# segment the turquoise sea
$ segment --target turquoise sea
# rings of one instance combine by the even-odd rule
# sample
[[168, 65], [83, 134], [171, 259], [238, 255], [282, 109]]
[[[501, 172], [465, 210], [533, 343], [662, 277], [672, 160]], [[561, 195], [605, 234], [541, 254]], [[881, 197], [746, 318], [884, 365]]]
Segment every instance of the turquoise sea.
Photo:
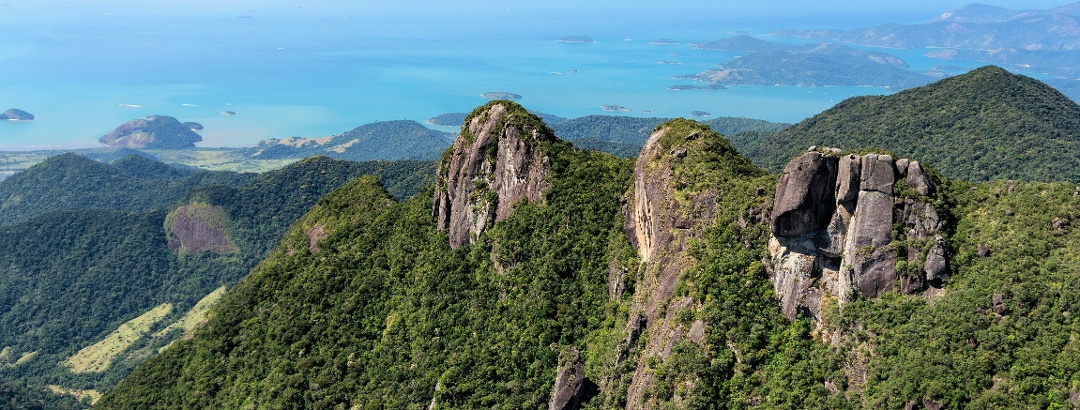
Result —
[[[466, 112], [487, 101], [479, 95], [494, 90], [523, 95], [519, 102], [528, 109], [569, 117], [603, 113], [600, 105], [620, 105], [632, 110], [618, 115], [680, 117], [699, 109], [715, 116], [740, 116], [795, 123], [853, 95], [882, 94], [888, 90], [872, 87], [816, 87], [741, 86], [722, 90], [670, 91], [668, 86], [690, 82], [672, 77], [699, 72], [735, 56], [728, 53], [695, 49], [691, 43], [730, 37], [734, 31], [765, 37], [776, 28], [858, 26], [876, 24], [898, 16], [792, 20], [711, 14], [695, 15], [607, 11], [601, 14], [572, 16], [523, 12], [449, 15], [365, 14], [360, 9], [340, 10], [330, 1], [311, 6], [271, 10], [248, 8], [200, 13], [190, 12], [110, 9], [91, 19], [72, 13], [47, 14], [0, 8], [9, 17], [22, 11], [19, 19], [0, 20], [0, 110], [16, 106], [38, 116], [33, 122], [0, 122], [0, 150], [96, 147], [98, 138], [127, 120], [159, 114], [204, 124], [202, 146], [249, 146], [265, 138], [330, 136], [373, 121], [400, 119], [423, 121], [441, 113]], [[914, 55], [905, 56], [916, 70], [939, 63]], [[590, 36], [595, 43], [570, 43], [555, 41], [565, 36]], [[658, 39], [672, 39], [678, 44], [653, 44]]]

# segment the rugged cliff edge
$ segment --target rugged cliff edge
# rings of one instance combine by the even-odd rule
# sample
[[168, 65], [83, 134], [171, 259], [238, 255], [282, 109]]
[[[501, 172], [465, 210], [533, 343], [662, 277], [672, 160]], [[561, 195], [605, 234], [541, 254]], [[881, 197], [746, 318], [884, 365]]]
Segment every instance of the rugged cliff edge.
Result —
[[819, 320], [824, 306], [831, 298], [841, 305], [856, 294], [873, 299], [895, 288], [895, 283], [900, 280], [900, 291], [909, 294], [940, 287], [948, 278], [944, 223], [934, 204], [937, 199], [934, 180], [918, 162], [882, 154], [842, 155], [840, 149], [811, 147], [809, 151], [793, 159], [785, 168], [776, 186], [769, 249], [772, 258], [768, 271], [785, 315], [792, 320], [801, 313]]
[[474, 110], [466, 119], [459, 136], [441, 159], [437, 171], [434, 203], [432, 213], [440, 230], [448, 230], [451, 246], [455, 248], [471, 243], [492, 223], [505, 219], [517, 201], [525, 199], [531, 202], [541, 201], [544, 190], [549, 186], [547, 177], [551, 161], [542, 145], [556, 141], [554, 134], [540, 119], [517, 104], [499, 99]]

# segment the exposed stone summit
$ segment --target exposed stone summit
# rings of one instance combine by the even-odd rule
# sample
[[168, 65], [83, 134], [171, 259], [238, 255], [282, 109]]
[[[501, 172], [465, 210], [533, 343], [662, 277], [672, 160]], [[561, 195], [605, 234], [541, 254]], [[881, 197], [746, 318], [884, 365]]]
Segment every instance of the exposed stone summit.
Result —
[[542, 200], [542, 192], [548, 188], [547, 176], [550, 168], [550, 159], [543, 146], [556, 140], [555, 136], [539, 119], [516, 103], [501, 100], [492, 102], [475, 110], [467, 117], [460, 134], [441, 160], [437, 171], [433, 215], [439, 229], [447, 229], [452, 249], [471, 243], [492, 224], [507, 217], [515, 203], [523, 199], [533, 202]]
[[942, 219], [933, 205], [934, 182], [918, 162], [880, 154], [842, 155], [838, 149], [815, 149], [809, 151], [795, 158], [786, 167], [777, 184], [773, 213], [769, 251], [771, 255], [770, 274], [784, 313], [792, 320], [799, 312], [818, 319], [825, 301], [835, 298], [842, 304], [853, 294], [874, 298], [895, 288], [898, 280], [903, 293], [918, 293], [930, 286], [938, 287], [949, 277]]

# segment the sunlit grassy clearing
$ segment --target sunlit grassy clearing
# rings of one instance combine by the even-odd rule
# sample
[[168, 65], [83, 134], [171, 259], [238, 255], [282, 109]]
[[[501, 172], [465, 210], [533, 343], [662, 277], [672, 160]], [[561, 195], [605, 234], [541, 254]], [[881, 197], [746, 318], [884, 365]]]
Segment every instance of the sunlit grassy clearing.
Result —
[[102, 394], [101, 392], [94, 390], [87, 390], [67, 389], [57, 385], [49, 385], [47, 386], [54, 394], [63, 395], [68, 395], [73, 396], [80, 400], [87, 398], [89, 398], [92, 404], [97, 402], [101, 398]]
[[108, 368], [116, 357], [150, 331], [151, 327], [160, 321], [171, 312], [173, 307], [171, 303], [164, 303], [136, 318], [126, 322], [99, 342], [85, 348], [65, 360], [62, 365], [69, 368], [73, 373], [84, 373], [101, 372]]
[[185, 333], [193, 329], [206, 318], [208, 312], [211, 307], [218, 302], [225, 293], [226, 287], [222, 286], [205, 296], [178, 320], [160, 331], [155, 333], [153, 337], [162, 337], [176, 329], [182, 329]]

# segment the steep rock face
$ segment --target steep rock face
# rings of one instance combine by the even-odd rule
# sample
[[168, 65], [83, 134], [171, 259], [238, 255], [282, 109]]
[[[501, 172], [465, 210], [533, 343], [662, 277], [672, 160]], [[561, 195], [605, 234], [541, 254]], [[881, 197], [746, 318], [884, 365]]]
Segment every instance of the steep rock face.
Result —
[[191, 129], [172, 117], [157, 115], [153, 115], [142, 119], [131, 120], [118, 127], [108, 134], [100, 138], [99, 142], [112, 147], [117, 147], [139, 149], [180, 149], [195, 148], [194, 142], [202, 141], [202, 137]]
[[772, 229], [775, 234], [788, 237], [796, 237], [822, 229], [830, 219], [835, 191], [833, 187], [837, 177], [838, 162], [836, 156], [827, 156], [817, 152], [811, 152], [795, 159], [786, 166], [778, 183], [772, 219]]
[[642, 263], [639, 282], [618, 361], [629, 360], [629, 352], [636, 343], [643, 343], [627, 393], [626, 409], [656, 404], [643, 401], [655, 378], [650, 363], [660, 364], [669, 357], [675, 345], [687, 339], [700, 344], [709, 325], [701, 321], [689, 329], [677, 320], [679, 313], [694, 309], [696, 302], [691, 297], [675, 298], [675, 290], [681, 276], [697, 263], [688, 253], [690, 240], [699, 236], [715, 217], [718, 196], [716, 180], [720, 172], [739, 172], [753, 167], [735, 152], [720, 135], [693, 121], [678, 119], [659, 125], [647, 141], [635, 164], [633, 202], [626, 205], [624, 230], [637, 251]]
[[928, 286], [939, 287], [949, 278], [943, 222], [933, 204], [934, 183], [918, 161], [896, 160], [888, 155], [840, 155], [837, 149], [813, 149], [790, 161], [777, 185], [769, 250], [772, 256], [769, 272], [783, 311], [792, 320], [800, 313], [819, 319], [823, 305], [832, 298], [842, 304], [853, 294], [874, 298], [894, 288], [900, 278], [900, 290], [905, 293], [921, 292]]
[[507, 101], [495, 101], [473, 111], [467, 118], [461, 133], [440, 161], [437, 173], [433, 215], [439, 228], [448, 230], [451, 246], [455, 248], [471, 243], [491, 224], [507, 217], [516, 202], [523, 199], [533, 202], [541, 200], [543, 191], [548, 188], [547, 176], [550, 168], [550, 159], [543, 148], [543, 144], [555, 140], [553, 133], [536, 117], [517, 104]]
[[579, 408], [580, 396], [582, 386], [585, 378], [584, 369], [580, 356], [580, 352], [575, 348], [570, 348], [560, 354], [560, 361], [554, 386], [551, 399], [549, 403], [549, 410], [574, 410]]

